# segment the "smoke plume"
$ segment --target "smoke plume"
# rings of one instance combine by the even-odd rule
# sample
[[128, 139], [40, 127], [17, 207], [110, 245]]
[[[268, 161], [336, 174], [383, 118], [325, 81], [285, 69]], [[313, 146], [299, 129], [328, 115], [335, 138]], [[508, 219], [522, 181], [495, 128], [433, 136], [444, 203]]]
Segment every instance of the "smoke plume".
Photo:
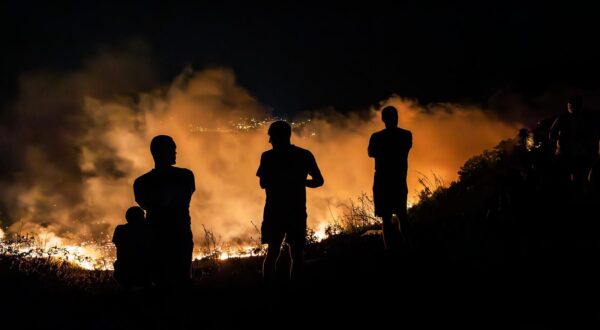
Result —
[[[0, 178], [0, 219], [7, 232], [45, 231], [74, 240], [104, 237], [111, 234], [117, 224], [123, 223], [125, 210], [134, 204], [132, 181], [154, 167], [148, 144], [156, 134], [172, 135], [177, 145], [177, 166], [191, 169], [195, 173], [197, 189], [191, 203], [192, 226], [197, 241], [201, 239], [202, 225], [210, 228], [226, 242], [237, 243], [257, 235], [250, 221], [260, 225], [265, 198], [255, 175], [261, 153], [270, 148], [264, 120], [271, 111], [236, 82], [234, 72], [225, 68], [212, 68], [199, 71], [187, 69], [166, 86], [157, 85], [151, 63], [143, 60], [143, 51], [106, 52], [87, 62], [79, 72], [69, 73], [38, 72], [25, 74], [21, 77], [19, 97], [0, 124], [0, 151], [3, 155]], [[332, 109], [307, 112], [288, 121], [296, 123], [291, 142], [312, 151], [326, 180], [322, 188], [308, 190], [309, 227], [318, 228], [335, 217], [341, 204], [363, 193], [371, 194], [374, 163], [366, 154], [370, 134], [383, 128], [378, 109], [386, 105], [395, 105], [399, 111], [399, 126], [412, 131], [414, 142], [409, 159], [408, 182], [411, 202], [416, 202], [419, 173], [439, 175], [447, 184], [455, 179], [459, 168], [467, 158], [495, 145], [502, 139], [515, 135], [518, 123], [499, 119], [493, 113], [476, 107], [445, 104], [423, 106], [415, 101], [393, 96], [374, 107], [358, 113], [339, 114]]]

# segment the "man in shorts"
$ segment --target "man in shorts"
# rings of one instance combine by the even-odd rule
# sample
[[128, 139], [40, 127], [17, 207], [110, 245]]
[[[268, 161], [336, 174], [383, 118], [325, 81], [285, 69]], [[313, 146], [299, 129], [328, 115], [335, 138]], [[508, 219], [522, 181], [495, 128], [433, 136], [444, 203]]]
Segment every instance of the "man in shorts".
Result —
[[268, 133], [273, 148], [262, 154], [257, 174], [260, 179], [260, 187], [266, 191], [266, 200], [261, 231], [261, 240], [263, 244], [268, 244], [268, 250], [263, 265], [263, 279], [267, 284], [272, 282], [275, 276], [277, 260], [279, 256], [284, 238], [290, 249], [291, 264], [289, 272], [291, 280], [296, 281], [302, 274], [307, 218], [306, 205], [306, 187], [315, 188], [322, 186], [324, 181], [314, 157], [310, 151], [291, 144], [291, 127], [286, 121], [278, 121], [271, 124]]

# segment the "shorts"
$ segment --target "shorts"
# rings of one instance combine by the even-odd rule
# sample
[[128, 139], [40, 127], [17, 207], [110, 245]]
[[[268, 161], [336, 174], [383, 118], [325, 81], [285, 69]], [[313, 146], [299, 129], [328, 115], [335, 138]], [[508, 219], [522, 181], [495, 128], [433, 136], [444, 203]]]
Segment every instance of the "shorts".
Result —
[[286, 242], [295, 245], [300, 244], [304, 245], [306, 240], [307, 219], [306, 216], [291, 216], [283, 217], [276, 218], [268, 218], [263, 221], [261, 227], [261, 244], [280, 244], [285, 237]]

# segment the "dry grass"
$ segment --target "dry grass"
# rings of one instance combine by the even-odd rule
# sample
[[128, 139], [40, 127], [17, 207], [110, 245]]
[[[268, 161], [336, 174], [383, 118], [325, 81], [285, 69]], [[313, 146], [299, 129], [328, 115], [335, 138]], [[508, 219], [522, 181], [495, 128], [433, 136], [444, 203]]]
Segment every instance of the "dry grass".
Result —
[[[15, 274], [28, 280], [44, 282], [49, 287], [64, 288], [64, 287], [87, 290], [95, 287], [108, 285], [112, 284], [112, 272], [100, 270], [87, 270], [72, 262], [66, 260], [66, 256], [70, 253], [66, 249], [55, 247], [47, 249], [43, 249], [35, 246], [37, 244], [33, 236], [18, 236], [11, 240], [4, 240], [0, 242], [0, 271], [6, 276], [11, 273]], [[88, 261], [89, 257], [81, 256], [76, 256], [81, 261]], [[24, 245], [33, 247], [27, 250], [23, 249]]]

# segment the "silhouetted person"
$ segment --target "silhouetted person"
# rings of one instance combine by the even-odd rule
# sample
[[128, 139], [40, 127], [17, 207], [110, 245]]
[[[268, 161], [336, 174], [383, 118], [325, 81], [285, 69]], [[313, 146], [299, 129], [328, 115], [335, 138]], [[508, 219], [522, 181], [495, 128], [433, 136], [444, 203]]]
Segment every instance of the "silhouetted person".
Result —
[[158, 286], [168, 287], [189, 285], [191, 281], [191, 268], [193, 244], [189, 206], [192, 194], [195, 190], [194, 174], [190, 170], [173, 166], [176, 162], [176, 144], [170, 136], [160, 135], [153, 138], [150, 148], [155, 164], [154, 169], [136, 179], [134, 183], [135, 200], [147, 213], [147, 219], [150, 232], [150, 243], [154, 269], [153, 279]]
[[125, 217], [128, 224], [118, 225], [115, 229], [112, 240], [116, 247], [117, 253], [117, 259], [114, 264], [114, 277], [120, 285], [126, 287], [147, 286], [149, 283], [149, 278], [147, 274], [148, 248], [148, 234], [144, 211], [139, 207], [130, 207], [127, 211]]
[[555, 157], [559, 172], [561, 182], [569, 182], [573, 192], [582, 193], [589, 171], [598, 152], [598, 140], [593, 126], [593, 122], [587, 114], [583, 112], [583, 100], [581, 96], [572, 96], [568, 98], [567, 108], [567, 112], [559, 115], [554, 122], [550, 129], [549, 136], [551, 140], [556, 141], [556, 148]]
[[[398, 127], [398, 114], [396, 108], [389, 106], [382, 110], [381, 115], [386, 128], [373, 134], [370, 139], [368, 149], [369, 157], [375, 158], [375, 170], [373, 190], [375, 209], [375, 215], [381, 217], [383, 222], [382, 228], [385, 247], [389, 250], [397, 249], [402, 234], [408, 243], [408, 223], [406, 210], [408, 189], [406, 181], [408, 165], [408, 155], [412, 145], [412, 132]], [[398, 217], [402, 231], [401, 234], [398, 227], [391, 222], [394, 214]]]
[[314, 157], [310, 151], [298, 147], [290, 143], [291, 133], [291, 126], [283, 121], [278, 121], [271, 124], [268, 131], [273, 148], [262, 154], [257, 174], [260, 179], [260, 185], [266, 192], [266, 201], [261, 229], [262, 244], [268, 244], [268, 250], [263, 266], [263, 277], [266, 283], [270, 283], [275, 275], [276, 265], [284, 238], [289, 247], [292, 263], [290, 271], [290, 277], [293, 281], [300, 277], [302, 271], [307, 221], [306, 202], [306, 187], [315, 188], [322, 186], [324, 181]]

